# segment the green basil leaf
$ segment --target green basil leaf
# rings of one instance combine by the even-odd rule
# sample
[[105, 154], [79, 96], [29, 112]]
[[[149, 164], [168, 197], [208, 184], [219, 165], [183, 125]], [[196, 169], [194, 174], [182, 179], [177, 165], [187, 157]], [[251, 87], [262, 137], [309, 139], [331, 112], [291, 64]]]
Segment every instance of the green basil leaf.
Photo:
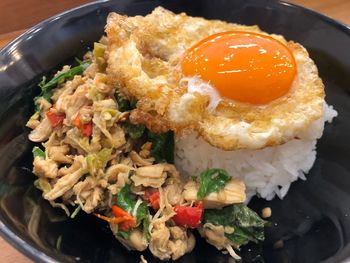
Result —
[[91, 63], [87, 61], [83, 61], [80, 65], [73, 67], [68, 70], [64, 72], [60, 73], [56, 76], [46, 83], [45, 82], [41, 82], [39, 85], [41, 88], [43, 92], [47, 91], [52, 88], [66, 81], [67, 80], [71, 79], [76, 75], [81, 75], [87, 68]]
[[129, 103], [130, 105], [130, 109], [135, 109], [136, 107], [137, 102], [136, 98], [132, 97]]
[[[120, 191], [117, 196], [117, 205], [124, 210], [131, 214], [136, 204], [136, 200], [134, 200], [131, 196], [130, 185], [125, 185]], [[139, 205], [139, 206], [136, 213], [136, 220], [137, 224], [142, 223], [144, 236], [145, 236], [146, 240], [150, 240], [150, 235], [149, 230], [148, 232], [150, 222], [149, 219], [150, 214], [147, 205], [143, 203]], [[118, 231], [118, 233], [122, 232], [123, 231]], [[128, 239], [126, 238], [125, 238], [122, 236], [124, 239]]]
[[131, 194], [130, 185], [126, 184], [120, 191], [117, 196], [117, 205], [121, 208], [126, 211], [130, 214], [134, 207], [136, 203], [136, 200], [132, 199]]
[[[136, 204], [136, 200], [132, 198], [130, 187], [130, 185], [126, 184], [120, 191], [117, 196], [117, 205], [124, 210], [131, 214]], [[141, 203], [138, 207], [137, 211], [136, 212], [136, 220], [137, 224], [149, 216], [149, 210], [146, 204], [145, 203]]]
[[52, 187], [51, 185], [48, 181], [48, 179], [40, 177], [38, 179], [34, 181], [34, 186], [40, 190], [44, 192], [44, 194], [50, 191], [51, 189], [52, 191]]
[[145, 126], [141, 124], [133, 124], [129, 122], [124, 122], [123, 125], [124, 126], [126, 131], [132, 139], [139, 139], [143, 134], [145, 130]]
[[36, 147], [33, 147], [32, 151], [33, 155], [33, 159], [34, 158], [38, 156], [42, 159], [45, 159], [46, 156], [44, 151], [39, 148], [40, 147], [34, 146]]
[[230, 234], [226, 233], [225, 236], [238, 246], [246, 244], [250, 241], [256, 242], [264, 240], [264, 228], [268, 223], [268, 222], [260, 218], [259, 215], [245, 205], [243, 204], [238, 204], [234, 205], [228, 206], [221, 209], [207, 209], [204, 211], [203, 224], [210, 223], [216, 225], [228, 226], [233, 228], [234, 232]]
[[151, 237], [151, 235], [149, 231], [150, 220], [148, 216], [147, 219], [146, 217], [143, 221], [143, 234], [146, 240], [149, 241], [150, 241]]
[[143, 233], [146, 240], [149, 241], [150, 239], [149, 226], [150, 222], [149, 217], [150, 215], [148, 207], [145, 203], [142, 203], [138, 208], [136, 215], [136, 217], [137, 223], [142, 221], [143, 227]]
[[117, 102], [118, 106], [118, 110], [121, 112], [129, 111], [136, 108], [136, 105], [137, 101], [135, 98], [131, 98], [131, 100], [130, 101], [126, 99], [123, 96], [119, 90], [117, 89], [115, 93], [115, 98]]
[[91, 63], [88, 61], [80, 61], [80, 65], [73, 67], [65, 72], [60, 73], [56, 76], [51, 79], [50, 81], [46, 82], [46, 77], [43, 77], [41, 81], [38, 85], [41, 89], [41, 91], [40, 95], [34, 98], [34, 101], [36, 105], [36, 100], [40, 97], [46, 98], [45, 99], [49, 102], [51, 102], [51, 98], [53, 94], [52, 89], [58, 85], [66, 81], [67, 80], [71, 79], [76, 75], [81, 75]]
[[247, 244], [250, 240], [251, 241], [257, 242], [257, 239], [251, 234], [247, 231], [244, 231], [244, 229], [239, 227], [237, 227], [234, 229], [234, 233], [230, 234], [225, 233], [225, 236], [233, 242], [233, 243], [241, 245]]
[[137, 223], [141, 222], [143, 219], [148, 218], [149, 212], [147, 205], [144, 203], [142, 203], [138, 208], [136, 214], [136, 219]]
[[199, 189], [197, 195], [198, 199], [202, 199], [209, 194], [213, 192], [217, 192], [222, 189], [231, 178], [231, 176], [225, 171], [226, 170], [213, 168], [214, 169], [208, 169], [202, 172], [199, 177]]
[[169, 132], [159, 134], [148, 131], [148, 139], [151, 143], [152, 141], [152, 146], [150, 154], [155, 158], [156, 163], [166, 162], [170, 163], [174, 163], [174, 133], [171, 131], [167, 131]]

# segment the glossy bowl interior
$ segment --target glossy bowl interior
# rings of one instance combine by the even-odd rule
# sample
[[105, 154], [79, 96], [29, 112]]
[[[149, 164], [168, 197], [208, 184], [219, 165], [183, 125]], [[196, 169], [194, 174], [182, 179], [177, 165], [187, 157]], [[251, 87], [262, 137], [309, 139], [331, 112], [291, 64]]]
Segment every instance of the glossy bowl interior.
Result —
[[[350, 146], [349, 142], [350, 126], [350, 101], [349, 97], [350, 81], [350, 29], [328, 18], [303, 8], [277, 1], [243, 0], [218, 0], [214, 2], [209, 0], [178, 0], [166, 1], [124, 0], [122, 1], [102, 1], [78, 8], [49, 19], [31, 29], [0, 51], [0, 233], [12, 244], [36, 262], [139, 262], [139, 253], [129, 252], [116, 241], [105, 224], [93, 217], [81, 213], [73, 220], [68, 218], [58, 209], [54, 209], [41, 198], [40, 192], [33, 187], [32, 183], [35, 178], [31, 172], [31, 149], [33, 145], [26, 139], [29, 131], [24, 125], [33, 111], [32, 99], [38, 92], [37, 84], [41, 75], [49, 73], [74, 57], [81, 57], [102, 34], [107, 15], [112, 11], [130, 15], [144, 15], [160, 5], [176, 12], [182, 12], [211, 19], [218, 19], [250, 25], [256, 24], [269, 33], [281, 34], [304, 45], [316, 63], [326, 87], [327, 101], [335, 107], [339, 114], [333, 123], [326, 126], [323, 138], [319, 141], [317, 161], [307, 177], [308, 181], [299, 181], [293, 184], [287, 196], [283, 201], [276, 199], [270, 202], [254, 199], [250, 205], [258, 211], [263, 207], [268, 206], [272, 207], [273, 215], [271, 219], [274, 225], [266, 230], [266, 241], [262, 244], [247, 246], [241, 250], [245, 262], [337, 262], [350, 256], [349, 240], [350, 236]], [[229, 258], [204, 242], [200, 240], [195, 250], [178, 261], [180, 262], [231, 262]], [[279, 240], [283, 240], [285, 246], [274, 249], [273, 244]], [[148, 262], [159, 262], [147, 252], [145, 256]]]

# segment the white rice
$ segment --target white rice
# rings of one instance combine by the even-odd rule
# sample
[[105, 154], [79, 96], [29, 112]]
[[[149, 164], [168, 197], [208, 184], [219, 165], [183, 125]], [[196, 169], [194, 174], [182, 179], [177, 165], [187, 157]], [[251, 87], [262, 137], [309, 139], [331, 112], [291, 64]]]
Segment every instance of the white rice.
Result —
[[[204, 170], [208, 168], [219, 168], [224, 169], [231, 175], [244, 181], [247, 189], [246, 191], [248, 200], [256, 194], [261, 197], [270, 200], [276, 195], [282, 199], [287, 193], [291, 183], [299, 178], [306, 180], [305, 176], [311, 168], [316, 158], [316, 139], [294, 139], [282, 145], [272, 147], [268, 147], [261, 150], [248, 150], [226, 151], [213, 147], [195, 134], [190, 134], [176, 139], [176, 167], [185, 175], [198, 175]], [[309, 134], [304, 138], [319, 138], [322, 134], [325, 122], [331, 122], [333, 118], [337, 116], [337, 112], [331, 106], [325, 105], [325, 110], [324, 117], [313, 124], [309, 128], [304, 134]]]

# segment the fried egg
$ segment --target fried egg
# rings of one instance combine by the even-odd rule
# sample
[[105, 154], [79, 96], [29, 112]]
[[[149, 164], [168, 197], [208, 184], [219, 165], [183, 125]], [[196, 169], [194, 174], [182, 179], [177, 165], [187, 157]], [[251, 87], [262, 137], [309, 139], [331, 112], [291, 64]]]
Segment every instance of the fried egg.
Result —
[[134, 117], [135, 122], [142, 123], [152, 130], [159, 131], [170, 129], [174, 130], [178, 136], [189, 131], [195, 132], [213, 146], [226, 150], [249, 149], [259, 149], [269, 146], [282, 144], [292, 139], [305, 137], [308, 129], [324, 116], [324, 87], [318, 75], [317, 68], [305, 49], [300, 44], [285, 40], [282, 36], [264, 33], [256, 26], [247, 26], [187, 16], [185, 13], [175, 14], [158, 6], [151, 14], [144, 16], [127, 17], [113, 13], [109, 15], [106, 28], [108, 47], [106, 55], [108, 79], [110, 83], [117, 86], [127, 97], [135, 97], [138, 101]]

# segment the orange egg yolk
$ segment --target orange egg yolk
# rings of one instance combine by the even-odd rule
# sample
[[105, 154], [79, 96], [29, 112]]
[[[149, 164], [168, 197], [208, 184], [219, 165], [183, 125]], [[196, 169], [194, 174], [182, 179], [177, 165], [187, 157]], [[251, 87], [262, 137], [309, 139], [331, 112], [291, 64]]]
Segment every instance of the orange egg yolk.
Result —
[[212, 35], [196, 44], [187, 51], [182, 61], [182, 70], [184, 75], [189, 76], [198, 76], [203, 80], [209, 82], [219, 93], [223, 97], [237, 101], [254, 104], [266, 104], [286, 94], [290, 89], [293, 81], [296, 75], [296, 64], [292, 53], [286, 46], [274, 38], [261, 34], [246, 32], [224, 32]]

